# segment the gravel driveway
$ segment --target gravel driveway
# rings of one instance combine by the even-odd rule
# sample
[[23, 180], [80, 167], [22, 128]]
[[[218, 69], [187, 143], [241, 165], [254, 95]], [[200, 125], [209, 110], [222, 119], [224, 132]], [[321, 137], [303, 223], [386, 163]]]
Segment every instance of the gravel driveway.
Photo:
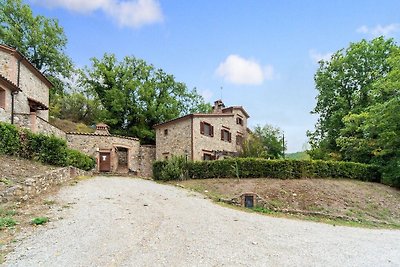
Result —
[[317, 223], [269, 217], [222, 207], [215, 204], [199, 195], [186, 190], [139, 179], [99, 177], [80, 182], [75, 186], [64, 187], [58, 195], [59, 203], [71, 203], [71, 208], [60, 211], [54, 215], [64, 217], [38, 229], [30, 236], [19, 242], [15, 251], [7, 256], [5, 266], [400, 266], [400, 231], [390, 230], [376, 230], [333, 226]]

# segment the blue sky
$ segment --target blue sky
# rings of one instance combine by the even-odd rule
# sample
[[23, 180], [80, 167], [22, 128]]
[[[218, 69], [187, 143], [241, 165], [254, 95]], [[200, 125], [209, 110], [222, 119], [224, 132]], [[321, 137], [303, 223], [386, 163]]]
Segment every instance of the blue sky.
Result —
[[400, 40], [400, 1], [337, 0], [333, 1], [323, 1], [221, 0], [217, 1], [205, 0], [182, 1], [170, 0], [27, 0], [35, 13], [58, 19], [68, 38], [67, 53], [78, 67], [88, 65], [92, 57], [102, 57], [104, 53], [114, 53], [120, 58], [130, 55], [140, 58], [175, 76], [177, 81], [185, 82], [189, 88], [196, 87], [209, 103], [220, 98], [228, 105], [243, 105], [250, 115], [249, 126], [269, 124], [279, 127], [285, 132], [289, 152], [301, 151], [307, 141], [306, 130], [313, 130], [317, 117], [309, 113], [315, 105], [316, 92], [313, 78], [319, 59], [328, 59], [331, 53], [348, 46], [350, 42], [356, 42], [382, 35]]

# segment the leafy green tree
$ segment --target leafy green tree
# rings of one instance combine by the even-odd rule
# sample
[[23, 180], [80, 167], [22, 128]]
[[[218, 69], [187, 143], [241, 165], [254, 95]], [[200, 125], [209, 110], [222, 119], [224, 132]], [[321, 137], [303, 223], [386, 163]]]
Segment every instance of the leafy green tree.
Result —
[[369, 95], [372, 103], [369, 107], [359, 114], [350, 114], [343, 118], [345, 127], [341, 130], [341, 135], [337, 140], [341, 152], [346, 160], [357, 161], [367, 163], [374, 163], [382, 166], [383, 176], [383, 182], [400, 187], [400, 84], [400, 48], [396, 48], [391, 53], [387, 61], [390, 67], [390, 71], [384, 76], [374, 82]]
[[346, 50], [342, 49], [335, 53], [329, 61], [320, 61], [320, 65], [315, 75], [315, 81], [318, 92], [317, 100], [317, 104], [312, 113], [320, 115], [314, 132], [308, 132], [311, 146], [311, 155], [313, 158], [332, 159], [342, 159], [340, 148], [337, 143], [337, 139], [341, 136], [341, 132], [345, 125], [344, 117], [351, 113], [356, 114], [360, 114], [373, 103], [370, 93], [374, 82], [388, 74], [390, 67], [387, 59], [396, 46], [392, 39], [385, 40], [382, 36], [371, 41], [362, 40], [361, 42], [351, 44]]
[[62, 28], [55, 19], [49, 19], [40, 15], [34, 16], [29, 5], [23, 4], [21, 0], [0, 0], [0, 42], [7, 45], [15, 48], [30, 60], [34, 66], [40, 70], [47, 78], [52, 81], [55, 87], [51, 92], [63, 92], [64, 83], [62, 78], [67, 78], [70, 76], [73, 66], [71, 61], [64, 51], [67, 43], [67, 39]]
[[243, 157], [269, 158], [272, 159], [282, 158], [286, 149], [286, 144], [287, 143], [283, 144], [283, 134], [281, 130], [270, 125], [266, 124], [264, 127], [256, 126], [253, 131], [250, 135], [248, 139], [244, 142], [240, 156]]
[[54, 98], [51, 104], [51, 115], [58, 118], [68, 120], [77, 123], [83, 123], [87, 125], [92, 125], [99, 122], [104, 115], [104, 110], [101, 105], [100, 100], [82, 92], [76, 91], [78, 92], [67, 93], [58, 96]]
[[180, 82], [175, 81], [174, 77], [140, 59], [133, 57], [125, 57], [120, 63], [113, 54], [105, 54], [102, 59], [92, 58], [92, 66], [84, 69], [81, 73], [80, 85], [88, 92], [92, 94], [99, 99], [105, 111], [103, 121], [109, 125], [112, 132], [114, 133], [138, 137], [146, 143], [154, 143], [155, 139], [155, 133], [152, 127], [156, 124], [167, 121], [189, 113], [198, 112], [209, 112], [211, 108], [195, 90], [188, 90], [185, 84]]

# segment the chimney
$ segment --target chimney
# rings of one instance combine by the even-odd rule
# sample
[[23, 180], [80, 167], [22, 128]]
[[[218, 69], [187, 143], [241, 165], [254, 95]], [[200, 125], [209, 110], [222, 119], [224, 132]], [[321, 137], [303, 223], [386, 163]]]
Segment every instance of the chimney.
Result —
[[226, 107], [225, 106], [223, 102], [221, 101], [223, 100], [216, 100], [214, 103], [213, 109], [213, 113], [222, 113], [222, 109]]
[[100, 123], [96, 125], [96, 129], [95, 134], [102, 135], [110, 135], [109, 130], [109, 126], [103, 123]]

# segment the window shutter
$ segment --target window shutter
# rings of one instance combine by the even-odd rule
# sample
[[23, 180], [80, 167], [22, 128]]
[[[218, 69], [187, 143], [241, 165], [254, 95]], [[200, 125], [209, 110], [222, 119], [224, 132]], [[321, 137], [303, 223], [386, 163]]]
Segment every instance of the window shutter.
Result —
[[231, 142], [231, 134], [232, 133], [228, 132], [228, 141]]
[[221, 130], [221, 140], [224, 140], [224, 130]]
[[214, 128], [211, 124], [210, 126], [210, 132], [211, 130], [210, 136], [213, 137], [214, 135]]
[[200, 133], [203, 134], [204, 134], [204, 122], [200, 122]]

